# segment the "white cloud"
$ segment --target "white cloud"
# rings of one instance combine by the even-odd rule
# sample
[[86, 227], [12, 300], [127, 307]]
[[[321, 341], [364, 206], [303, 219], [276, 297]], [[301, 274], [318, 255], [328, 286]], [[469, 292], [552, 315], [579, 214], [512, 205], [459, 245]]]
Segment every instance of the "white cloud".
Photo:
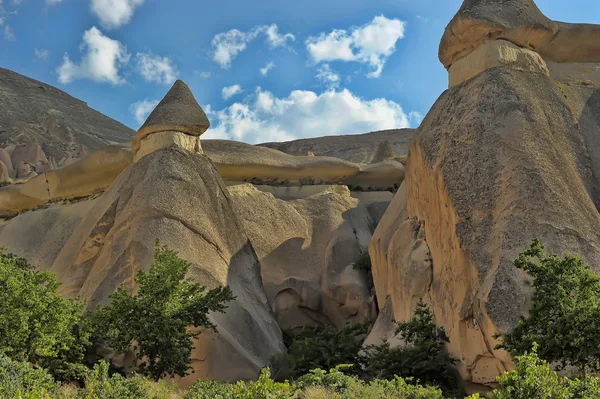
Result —
[[286, 46], [288, 41], [295, 41], [295, 35], [288, 33], [283, 35], [279, 34], [277, 24], [268, 25], [256, 26], [248, 32], [243, 32], [239, 30], [235, 29], [226, 32], [222, 32], [215, 35], [211, 42], [213, 49], [212, 55], [214, 61], [220, 64], [221, 68], [227, 69], [231, 66], [231, 62], [235, 59], [240, 52], [244, 51], [249, 43], [258, 37], [259, 34], [264, 33], [266, 36], [266, 41], [271, 48]]
[[396, 41], [404, 37], [405, 23], [397, 19], [389, 19], [383, 16], [378, 16], [367, 24], [360, 27], [353, 27], [349, 31], [336, 29], [328, 34], [323, 33], [315, 37], [309, 37], [306, 41], [307, 49], [314, 62], [318, 63], [324, 61], [353, 61], [368, 64], [373, 70], [366, 75], [370, 78], [376, 78], [380, 76], [387, 59], [395, 50]]
[[166, 84], [170, 84], [174, 83], [178, 76], [178, 72], [171, 60], [167, 57], [156, 56], [151, 53], [140, 53], [136, 54], [138, 71], [146, 81]]
[[91, 0], [91, 9], [98, 17], [102, 26], [107, 29], [117, 28], [130, 22], [133, 16], [135, 8], [142, 5], [145, 0]]
[[9, 25], [6, 25], [4, 28], [4, 39], [7, 41], [16, 41], [16, 37], [12, 29]]
[[150, 113], [152, 112], [159, 102], [158, 100], [153, 100], [145, 99], [134, 103], [130, 105], [130, 111], [134, 116], [136, 121], [141, 125], [144, 123]]
[[120, 75], [120, 68], [129, 62], [130, 56], [127, 52], [126, 47], [116, 40], [111, 39], [103, 35], [95, 26], [84, 33], [82, 42], [80, 49], [84, 54], [79, 65], [72, 62], [66, 52], [63, 58], [63, 64], [56, 69], [61, 83], [66, 84], [78, 79], [90, 79], [97, 82], [115, 84], [122, 84], [126, 82]]
[[207, 78], [211, 77], [212, 73], [210, 72], [203, 71], [199, 71], [195, 70], [194, 73], [197, 76], [203, 79], [207, 79]]
[[64, 0], [46, 0], [46, 4], [51, 5], [55, 5], [60, 3]]
[[411, 111], [408, 116], [408, 118], [411, 127], [418, 127], [421, 123], [423, 121], [424, 117], [420, 112], [415, 111]]
[[429, 22], [429, 19], [423, 16], [419, 15], [417, 15], [416, 18], [426, 23]]
[[329, 64], [324, 64], [318, 69], [316, 77], [318, 79], [325, 85], [329, 88], [338, 88], [340, 81], [340, 75], [336, 71], [332, 70]]
[[318, 94], [311, 91], [292, 91], [289, 96], [282, 98], [275, 97], [271, 92], [258, 89], [246, 102], [235, 103], [220, 111], [213, 111], [208, 107], [214, 128], [208, 130], [202, 138], [213, 138], [230, 139], [252, 143], [288, 140], [329, 135], [364, 133], [377, 130], [409, 127], [409, 120], [398, 103], [384, 99], [364, 100], [347, 90], [337, 91], [328, 91]]
[[241, 93], [243, 91], [240, 85], [236, 84], [231, 86], [225, 87], [222, 90], [222, 98], [226, 100], [237, 94]]
[[46, 49], [41, 49], [35, 48], [34, 51], [35, 56], [40, 59], [43, 60], [47, 60], [48, 57], [50, 52]]
[[270, 69], [274, 68], [275, 66], [274, 62], [270, 61], [264, 68], [260, 68], [260, 72], [263, 76], [267, 76], [268, 73]]

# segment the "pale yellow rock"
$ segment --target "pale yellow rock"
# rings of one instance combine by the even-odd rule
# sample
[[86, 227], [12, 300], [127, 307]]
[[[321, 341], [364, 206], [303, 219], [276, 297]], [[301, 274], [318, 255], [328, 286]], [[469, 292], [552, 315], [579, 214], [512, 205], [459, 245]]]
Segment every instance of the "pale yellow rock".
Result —
[[144, 156], [159, 149], [174, 145], [192, 152], [202, 153], [199, 137], [186, 134], [186, 133], [171, 131], [166, 132], [161, 132], [149, 134], [142, 139], [139, 150], [135, 153], [134, 162], [136, 162]]
[[218, 173], [206, 156], [189, 152], [176, 146], [171, 146], [150, 153], [125, 169], [106, 192], [100, 197], [74, 230], [50, 269], [63, 282], [61, 293], [71, 297], [78, 296], [85, 300], [90, 309], [107, 302], [109, 296], [122, 284], [128, 289], [135, 289], [134, 276], [138, 270], [148, 270], [153, 259], [155, 241], [158, 237], [163, 244], [176, 251], [191, 264], [188, 276], [203, 285], [210, 287], [229, 285], [237, 299], [228, 304], [227, 312], [210, 315], [210, 319], [217, 325], [218, 334], [204, 333], [194, 344], [192, 363], [194, 373], [180, 381], [184, 387], [199, 379], [254, 379], [271, 358], [284, 350], [281, 332], [271, 312], [260, 277], [260, 265], [252, 246], [232, 208], [232, 201]]
[[[0, 149], [0, 162], [2, 162], [6, 167], [9, 173], [13, 171], [14, 169], [13, 167], [11, 158], [9, 154], [5, 149], [1, 148]], [[13, 177], [17, 177], [15, 176], [10, 176]]]
[[110, 146], [94, 152], [83, 159], [65, 167], [44, 173], [25, 183], [22, 188], [22, 193], [30, 197], [45, 201], [85, 196], [102, 191], [109, 187], [120, 173], [132, 162], [132, 153], [115, 146]]
[[448, 69], [449, 79], [449, 87], [453, 87], [466, 81], [486, 70], [496, 67], [508, 67], [516, 70], [539, 73], [549, 76], [550, 73], [543, 58], [537, 53], [531, 50], [520, 47], [508, 41], [502, 40], [491, 40], [484, 43], [467, 55], [454, 62]]
[[396, 186], [396, 188], [401, 184], [405, 176], [405, 166], [399, 162], [392, 160], [388, 160], [383, 162], [375, 163], [360, 168], [360, 171], [355, 174], [344, 179], [343, 182], [347, 184], [351, 184], [360, 186], [364, 188], [384, 189]]
[[546, 62], [552, 78], [553, 79], [567, 83], [572, 83], [590, 86], [596, 86], [600, 85], [600, 63], [559, 63], [547, 58]]
[[21, 193], [19, 186], [8, 186], [0, 189], [0, 217], [14, 216], [19, 213], [28, 210], [33, 209], [46, 202], [46, 201], [26, 196]]
[[1, 161], [0, 162], [0, 182], [5, 182], [10, 181], [11, 177], [8, 169], [6, 165]]
[[270, 193], [261, 192], [250, 184], [229, 187], [235, 211], [254, 247], [262, 265], [261, 274], [270, 303], [281, 328], [295, 330], [307, 326], [331, 326], [342, 327], [347, 323], [355, 324], [374, 319], [375, 315], [374, 302], [367, 285], [366, 276], [354, 268], [353, 264], [358, 255], [367, 248], [374, 224], [367, 205], [351, 197], [346, 186], [331, 186], [327, 189], [303, 199], [287, 201], [276, 198]]
[[40, 145], [34, 142], [30, 142], [25, 144], [19, 145], [14, 148], [11, 155], [12, 162], [15, 169], [17, 169], [24, 163], [28, 164], [33, 166], [34, 170], [40, 164], [46, 163], [48, 162], [47, 158]]

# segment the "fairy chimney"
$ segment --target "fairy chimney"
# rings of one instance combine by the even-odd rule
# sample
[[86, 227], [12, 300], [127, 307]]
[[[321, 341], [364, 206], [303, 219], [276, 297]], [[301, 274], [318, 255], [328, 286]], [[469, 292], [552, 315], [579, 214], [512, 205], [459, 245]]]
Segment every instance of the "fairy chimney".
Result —
[[135, 161], [152, 152], [165, 147], [176, 145], [193, 152], [202, 152], [199, 137], [209, 128], [210, 123], [205, 113], [197, 102], [188, 86], [182, 80], [177, 80], [170, 90], [149, 116], [144, 124], [138, 131], [132, 145]]

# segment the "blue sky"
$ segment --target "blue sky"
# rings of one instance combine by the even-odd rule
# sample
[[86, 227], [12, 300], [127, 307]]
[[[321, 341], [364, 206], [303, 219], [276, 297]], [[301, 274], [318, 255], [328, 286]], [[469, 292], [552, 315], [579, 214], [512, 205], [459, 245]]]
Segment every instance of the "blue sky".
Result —
[[[461, 4], [462, 0], [314, 0], [292, 1], [270, 0], [223, 0], [210, 2], [185, 0], [0, 0], [0, 66], [49, 83], [86, 102], [92, 107], [135, 129], [176, 78], [184, 79], [211, 119], [212, 127], [206, 136], [257, 142], [336, 134], [351, 134], [386, 128], [416, 126], [447, 85], [447, 75], [437, 58], [438, 45], [444, 28]], [[537, 4], [549, 18], [573, 22], [600, 23], [600, 3], [596, 0], [538, 0]]]

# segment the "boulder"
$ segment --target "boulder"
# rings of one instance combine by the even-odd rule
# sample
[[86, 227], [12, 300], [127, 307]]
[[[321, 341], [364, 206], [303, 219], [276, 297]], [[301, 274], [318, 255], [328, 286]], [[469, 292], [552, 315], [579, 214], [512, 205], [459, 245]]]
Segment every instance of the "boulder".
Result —
[[379, 163], [390, 159], [394, 159], [395, 157], [393, 146], [389, 140], [385, 140], [380, 143], [370, 163]]
[[193, 374], [181, 380], [183, 385], [189, 385], [198, 378], [228, 380], [253, 379], [272, 357], [284, 350], [281, 332], [271, 312], [260, 277], [260, 264], [252, 245], [233, 209], [232, 201], [217, 171], [206, 156], [171, 146], [153, 152], [127, 167], [104, 194], [100, 197], [69, 238], [50, 269], [62, 281], [61, 292], [71, 297], [78, 296], [85, 300], [91, 309], [107, 301], [108, 297], [122, 284], [129, 289], [135, 289], [133, 278], [138, 270], [147, 270], [153, 261], [154, 245], [157, 238], [192, 264], [189, 277], [209, 287], [228, 284], [236, 296], [225, 313], [210, 315], [211, 319], [218, 327], [219, 334], [203, 333], [197, 341], [192, 356]]
[[11, 156], [13, 168], [18, 170], [24, 163], [32, 166], [34, 171], [38, 165], [45, 164], [49, 161], [48, 160], [45, 154], [40, 145], [34, 142], [30, 142], [28, 143], [16, 146], [12, 152]]

